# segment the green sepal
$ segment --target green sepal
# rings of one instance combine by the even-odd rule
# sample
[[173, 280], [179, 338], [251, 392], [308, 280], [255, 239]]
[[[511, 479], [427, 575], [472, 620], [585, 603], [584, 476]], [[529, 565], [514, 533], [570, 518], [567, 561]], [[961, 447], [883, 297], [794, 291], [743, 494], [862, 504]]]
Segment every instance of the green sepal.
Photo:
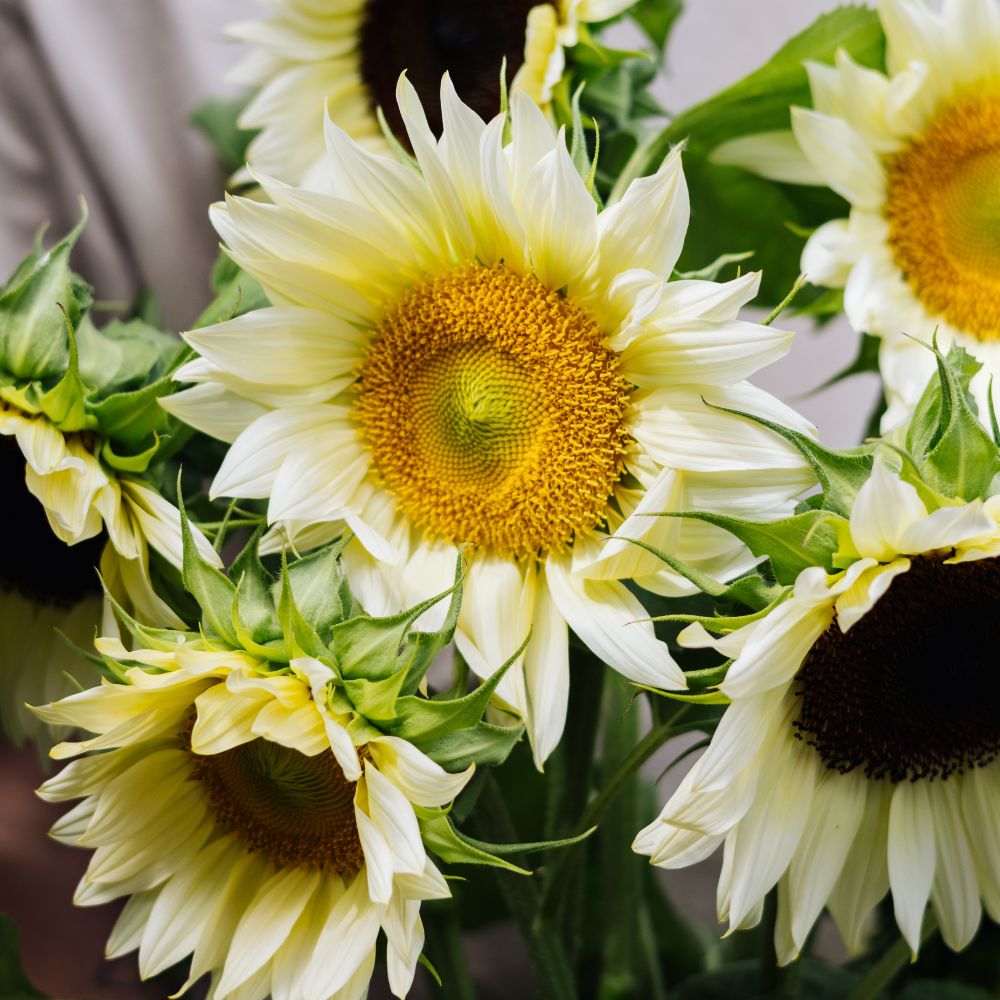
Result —
[[808, 436], [753, 413], [706, 404], [716, 409], [749, 419], [771, 430], [794, 446], [811, 466], [822, 488], [821, 507], [845, 518], [849, 516], [857, 493], [870, 476], [876, 445], [871, 443], [852, 449], [833, 451], [826, 448]]
[[496, 688], [509, 669], [522, 655], [530, 639], [530, 633], [512, 656], [487, 679], [474, 690], [463, 697], [452, 699], [430, 699], [414, 696], [401, 697], [396, 704], [395, 720], [387, 729], [391, 734], [402, 738], [423, 749], [423, 744], [461, 729], [473, 727], [480, 722]]
[[719, 600], [741, 603], [756, 610], [770, 605], [784, 589], [779, 585], [770, 583], [756, 573], [747, 574], [727, 584], [722, 583], [682, 561], [645, 542], [635, 539], [627, 539], [632, 543], [648, 551], [666, 564], [675, 572], [684, 577], [706, 594]]
[[212, 632], [233, 647], [239, 646], [238, 638], [232, 626], [233, 607], [236, 595], [236, 587], [227, 576], [205, 560], [197, 550], [184, 503], [179, 474], [177, 490], [182, 531], [183, 551], [182, 576], [185, 588], [194, 597], [202, 611], [203, 622]]
[[393, 675], [372, 681], [364, 677], [344, 678], [342, 684], [356, 711], [365, 717], [378, 723], [381, 728], [387, 728], [396, 715], [396, 704], [406, 680], [407, 671], [404, 664]]
[[396, 615], [379, 618], [361, 615], [333, 625], [331, 647], [338, 660], [343, 678], [366, 679], [372, 681], [387, 679], [399, 671], [398, 661], [406, 649], [405, 639], [411, 626], [424, 612], [455, 591], [461, 581], [457, 581], [447, 590]]
[[462, 836], [455, 828], [444, 810], [414, 806], [425, 847], [445, 862], [490, 866], [507, 870], [514, 873], [529, 876], [533, 873], [509, 862], [475, 845]]
[[522, 723], [512, 726], [499, 726], [479, 721], [475, 726], [454, 731], [433, 739], [412, 741], [418, 748], [446, 770], [455, 772], [463, 770], [473, 763], [483, 766], [496, 767], [503, 764], [522, 737], [525, 727]]
[[684, 675], [689, 687], [698, 688], [716, 688], [724, 680], [729, 668], [731, 660], [714, 667], [686, 671]]
[[734, 616], [685, 614], [670, 614], [655, 617], [651, 620], [684, 624], [699, 623], [708, 631], [717, 634], [724, 634], [732, 632], [766, 616], [791, 593], [793, 589], [789, 586], [784, 588], [772, 603], [749, 614]]
[[213, 276], [213, 289], [217, 295], [201, 314], [193, 325], [194, 330], [229, 320], [252, 310], [266, 307], [270, 304], [262, 288], [258, 282], [227, 257], [223, 255], [217, 264]]
[[972, 378], [983, 366], [962, 347], [952, 346], [946, 358], [934, 343], [928, 346], [937, 359], [937, 377], [931, 379], [916, 407], [907, 429], [906, 449], [913, 458], [922, 478], [933, 489], [943, 494], [968, 501], [985, 496], [995, 475], [1000, 472], [1000, 453], [993, 439], [975, 413], [969, 390]]
[[159, 403], [160, 398], [171, 394], [176, 388], [171, 377], [167, 375], [141, 388], [114, 393], [90, 405], [89, 410], [102, 436], [113, 439], [132, 449], [144, 449], [151, 435], [164, 437], [170, 433], [171, 424], [169, 416]]
[[632, 682], [633, 686], [640, 690], [672, 700], [688, 704], [701, 705], [728, 705], [732, 701], [720, 691], [713, 690], [691, 694], [682, 692], [658, 689], [650, 686]]
[[331, 650], [323, 641], [311, 624], [304, 619], [297, 606], [292, 588], [286, 554], [282, 552], [279, 584], [280, 590], [277, 605], [277, 617], [289, 656], [293, 658], [303, 655], [330, 663]]
[[189, 632], [163, 628], [156, 628], [142, 624], [135, 619], [119, 604], [105, 584], [104, 579], [100, 578], [105, 598], [111, 606], [116, 618], [129, 634], [139, 648], [145, 648], [161, 652], [175, 652], [180, 644], [191, 641], [193, 634]]
[[86, 384], [94, 389], [96, 396], [106, 396], [157, 380], [175, 365], [179, 356], [186, 351], [185, 345], [174, 336], [159, 329], [142, 319], [114, 320], [98, 330], [88, 316], [83, 316], [76, 330], [79, 353], [80, 373]]
[[674, 271], [674, 277], [683, 280], [693, 280], [716, 281], [721, 273], [728, 267], [734, 264], [738, 264], [753, 257], [754, 251], [735, 252], [722, 254], [709, 264], [696, 270], [686, 271]]
[[88, 416], [86, 403], [90, 391], [80, 376], [78, 351], [74, 327], [69, 313], [60, 306], [64, 319], [64, 330], [68, 347], [68, 360], [64, 375], [53, 387], [39, 396], [37, 405], [49, 420], [62, 431], [69, 433], [93, 428], [94, 422]]
[[742, 541], [755, 556], [767, 556], [777, 582], [781, 584], [792, 584], [801, 571], [812, 566], [833, 567], [833, 557], [849, 534], [849, 522], [839, 515], [827, 510], [814, 509], [784, 519], [762, 522], [745, 520], [708, 512], [668, 512], [659, 516], [671, 516], [699, 520], [722, 528]]
[[70, 254], [87, 222], [87, 209], [83, 204], [81, 219], [68, 235], [47, 252], [35, 251], [19, 266], [12, 279], [0, 291], [0, 368], [19, 379], [44, 380], [64, 376], [69, 361], [69, 348], [66, 337], [66, 321], [75, 328], [92, 302], [91, 287], [74, 275], [69, 266]]
[[290, 659], [288, 646], [282, 637], [258, 643], [254, 638], [252, 631], [243, 624], [244, 611], [241, 596], [242, 586], [249, 578], [244, 575], [238, 577], [232, 604], [231, 621], [239, 646], [251, 654], [273, 663], [287, 664]]
[[160, 447], [160, 439], [154, 430], [152, 444], [144, 451], [135, 455], [119, 455], [114, 450], [111, 440], [105, 440], [101, 450], [101, 459], [109, 466], [119, 471], [140, 474], [146, 471]]
[[238, 581], [239, 603], [239, 617], [241, 628], [249, 634], [254, 642], [264, 644], [281, 637], [281, 630], [272, 589], [273, 583], [271, 576], [260, 561], [259, 552], [259, 543], [265, 529], [259, 526], [233, 562], [229, 572], [230, 577]]
[[407, 665], [407, 675], [402, 690], [408, 695], [415, 691], [438, 654], [452, 641], [460, 613], [463, 596], [464, 566], [464, 547], [461, 547], [456, 558], [455, 580], [448, 609], [442, 627], [435, 632], [411, 631], [406, 635], [401, 657]]
[[342, 539], [321, 548], [296, 561], [287, 567], [288, 581], [295, 605], [303, 619], [308, 622], [318, 635], [325, 636], [332, 627], [344, 618], [344, 610], [342, 596], [345, 580], [340, 556], [347, 539]]

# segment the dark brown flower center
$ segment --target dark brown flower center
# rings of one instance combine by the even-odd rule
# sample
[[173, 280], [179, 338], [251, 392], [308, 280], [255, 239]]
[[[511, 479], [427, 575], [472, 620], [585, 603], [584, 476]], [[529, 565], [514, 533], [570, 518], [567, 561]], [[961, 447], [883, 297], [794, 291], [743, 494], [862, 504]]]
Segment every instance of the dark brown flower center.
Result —
[[932, 557], [915, 557], [909, 570], [893, 580], [887, 593], [845, 635], [835, 620], [814, 646], [797, 675], [798, 717], [794, 724], [797, 736], [815, 749], [827, 767], [845, 773], [861, 767], [866, 777], [893, 781], [942, 778], [993, 762], [1000, 746], [1000, 558], [950, 564]]
[[192, 753], [193, 777], [204, 784], [215, 818], [221, 827], [239, 836], [249, 850], [260, 852], [282, 869], [303, 866], [346, 876], [357, 873], [365, 862], [354, 813], [355, 782], [348, 781], [330, 750], [311, 757], [261, 738], [212, 756]]
[[393, 132], [405, 142], [405, 130], [394, 98], [398, 76], [404, 69], [423, 102], [430, 126], [439, 135], [441, 131], [439, 92], [442, 75], [447, 71], [463, 100], [487, 121], [500, 111], [500, 67], [506, 57], [508, 81], [523, 64], [527, 14], [539, 0], [489, 0], [480, 4], [463, 0], [367, 0], [361, 31], [361, 75], [371, 94], [373, 106], [381, 106]]
[[104, 542], [104, 534], [69, 547], [57, 537], [49, 524], [43, 505], [28, 489], [25, 482], [25, 459], [13, 436], [0, 436], [0, 481], [4, 486], [3, 512], [8, 531], [8, 548], [0, 562], [0, 592], [14, 589], [30, 600], [68, 608], [90, 594], [101, 592], [96, 570]]

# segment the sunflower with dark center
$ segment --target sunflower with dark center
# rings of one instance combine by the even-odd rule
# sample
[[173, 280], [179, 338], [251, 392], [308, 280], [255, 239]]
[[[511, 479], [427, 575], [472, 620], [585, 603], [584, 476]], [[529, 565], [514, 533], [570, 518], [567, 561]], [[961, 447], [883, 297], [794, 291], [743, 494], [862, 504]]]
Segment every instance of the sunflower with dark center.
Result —
[[826, 904], [850, 949], [860, 948], [864, 921], [881, 898], [891, 890], [898, 928], [916, 953], [926, 905], [931, 902], [946, 943], [956, 951], [973, 939], [984, 907], [993, 919], [1000, 917], [1000, 720], [996, 708], [1000, 692], [1000, 497], [947, 504], [929, 512], [916, 489], [877, 458], [871, 477], [857, 494], [849, 519], [851, 566], [832, 575], [819, 565], [801, 570], [787, 597], [736, 630], [712, 639], [699, 624], [680, 635], [685, 644], [713, 646], [732, 661], [720, 689], [731, 701], [705, 754], [693, 767], [656, 821], [638, 835], [634, 848], [664, 867], [683, 867], [725, 846], [719, 897], [720, 917], [738, 929], [759, 923], [765, 896], [776, 884], [779, 900], [775, 944], [781, 962], [795, 959]]
[[489, 119], [501, 109], [501, 66], [505, 61], [508, 80], [545, 108], [566, 69], [565, 50], [577, 44], [579, 25], [611, 19], [632, 5], [636, 0], [490, 0], [481, 4], [460, 0], [279, 0], [270, 19], [234, 25], [229, 34], [255, 47], [235, 72], [237, 79], [260, 88], [240, 117], [241, 127], [260, 130], [247, 151], [251, 167], [293, 183], [306, 178], [323, 154], [323, 114], [326, 107], [335, 123], [368, 148], [385, 148], [376, 110], [381, 109], [394, 136], [408, 147], [409, 137], [394, 99], [399, 73], [406, 71], [427, 110], [431, 129], [439, 136], [444, 126], [436, 101], [442, 76], [448, 74], [468, 105], [480, 116]]
[[569, 628], [605, 662], [633, 681], [677, 690], [686, 681], [627, 580], [667, 596], [692, 593], [692, 584], [631, 541], [639, 538], [722, 579], [750, 567], [753, 558], [740, 542], [713, 526], [648, 515], [695, 504], [779, 517], [813, 478], [802, 457], [775, 433], [725, 410], [758, 413], [810, 436], [815, 432], [799, 415], [744, 380], [789, 348], [792, 334], [738, 319], [739, 309], [755, 295], [760, 275], [749, 273], [727, 283], [670, 280], [682, 246], [690, 209], [679, 149], [600, 212], [564, 141], [523, 91], [512, 94], [509, 123], [499, 114], [487, 123], [443, 80], [439, 143], [413, 85], [403, 76], [396, 100], [421, 172], [364, 149], [343, 130], [331, 125], [322, 194], [261, 178], [271, 204], [235, 197], [212, 211], [230, 256], [261, 282], [275, 306], [184, 335], [202, 356], [177, 370], [176, 380], [200, 383], [161, 401], [179, 419], [232, 443], [211, 488], [212, 495], [267, 498], [272, 547], [291, 537], [299, 548], [353, 533], [343, 556], [366, 609], [391, 614], [449, 586], [459, 547], [470, 546], [468, 578], [455, 642], [472, 669], [485, 680], [532, 636], [497, 690], [498, 700], [524, 717], [538, 766], [551, 754], [563, 731], [569, 691]]
[[48, 801], [84, 800], [52, 828], [56, 840], [95, 850], [74, 900], [83, 906], [131, 896], [107, 945], [110, 958], [138, 949], [140, 975], [146, 979], [191, 956], [188, 986], [210, 973], [216, 1000], [287, 996], [293, 987], [321, 1000], [363, 995], [372, 974], [380, 929], [387, 937], [386, 959], [392, 992], [401, 997], [409, 990], [423, 942], [418, 901], [450, 896], [449, 888], [426, 852], [414, 807], [427, 812], [451, 802], [471, 777], [473, 768], [450, 774], [407, 741], [368, 727], [368, 737], [355, 743], [350, 732], [360, 723], [347, 701], [332, 702], [333, 668], [306, 656], [281, 665], [204, 641], [203, 634], [178, 634], [174, 650], [126, 649], [119, 640], [98, 639], [97, 650], [119, 671], [121, 682], [92, 688], [36, 710], [45, 721], [95, 733], [81, 742], [59, 744], [51, 756], [77, 759], [43, 785], [39, 794]]

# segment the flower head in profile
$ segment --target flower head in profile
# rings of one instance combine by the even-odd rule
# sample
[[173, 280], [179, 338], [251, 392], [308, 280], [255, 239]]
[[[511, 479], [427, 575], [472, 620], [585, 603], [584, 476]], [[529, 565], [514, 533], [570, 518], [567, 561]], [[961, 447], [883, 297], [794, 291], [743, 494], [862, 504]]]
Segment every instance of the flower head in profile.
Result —
[[418, 633], [411, 627], [423, 608], [387, 620], [368, 617], [355, 605], [335, 548], [321, 549], [271, 575], [259, 561], [255, 539], [234, 564], [231, 579], [200, 557], [186, 531], [184, 582], [203, 610], [198, 632], [148, 628], [119, 611], [133, 649], [114, 638], [96, 643], [112, 680], [35, 710], [45, 720], [95, 734], [54, 748], [53, 758], [77, 758], [39, 791], [47, 801], [82, 800], [52, 828], [56, 840], [94, 850], [74, 900], [84, 906], [129, 897], [107, 946], [110, 957], [137, 950], [143, 979], [190, 958], [189, 986], [208, 974], [212, 998], [338, 1000], [365, 997], [383, 930], [389, 981], [397, 997], [407, 994], [423, 944], [420, 901], [450, 896], [448, 886], [427, 853], [425, 839], [450, 859], [510, 866], [461, 841], [444, 809], [470, 779], [476, 759], [502, 760], [522, 731], [481, 723], [490, 685], [470, 697], [429, 701], [417, 693], [431, 660], [451, 638], [462, 584], [455, 582], [444, 632]]
[[544, 108], [566, 71], [566, 49], [576, 45], [581, 24], [608, 20], [632, 5], [636, 0], [512, 0], [482, 3], [435, 3], [424, 0], [345, 0], [336, 4], [310, 0], [276, 0], [271, 18], [234, 25], [229, 33], [255, 47], [234, 72], [236, 80], [260, 87], [240, 118], [242, 127], [261, 130], [248, 147], [248, 160], [258, 169], [292, 183], [316, 174], [311, 169], [324, 154], [323, 117], [325, 106], [338, 126], [369, 149], [387, 148], [375, 110], [381, 107], [395, 136], [407, 144], [405, 125], [395, 105], [397, 75], [406, 71], [428, 110], [433, 130], [440, 135], [443, 123], [433, 104], [440, 78], [447, 71], [470, 106], [484, 119], [495, 115], [501, 104], [500, 66], [504, 59], [518, 86]]
[[[4, 510], [18, 539], [18, 556], [4, 559], [0, 576], [0, 691], [0, 714], [5, 732], [17, 739], [38, 729], [23, 703], [45, 700], [69, 689], [64, 672], [77, 676], [81, 662], [53, 631], [59, 627], [73, 642], [89, 642], [100, 619], [100, 588], [97, 564], [117, 597], [159, 624], [182, 624], [171, 609], [153, 591], [149, 576], [149, 547], [178, 567], [182, 556], [179, 512], [158, 493], [149, 474], [159, 448], [168, 439], [172, 425], [155, 401], [170, 385], [168, 373], [182, 351], [177, 341], [140, 321], [114, 322], [99, 331], [89, 317], [90, 289], [69, 269], [68, 258], [84, 222], [51, 250], [30, 254], [0, 292], [0, 465], [7, 491]], [[197, 539], [208, 559], [215, 555], [200, 534]]]
[[719, 687], [730, 703], [708, 747], [656, 820], [638, 835], [633, 848], [666, 869], [687, 866], [724, 847], [717, 908], [733, 929], [758, 924], [766, 894], [777, 886], [775, 945], [781, 963], [797, 957], [823, 907], [827, 905], [850, 949], [860, 949], [867, 916], [889, 890], [900, 932], [916, 953], [929, 900], [947, 945], [959, 950], [973, 938], [984, 906], [993, 919], [1000, 917], [1000, 778], [996, 651], [1000, 636], [1000, 497], [988, 493], [1000, 465], [997, 447], [972, 415], [951, 357], [942, 367], [942, 387], [928, 389], [901, 446], [880, 446], [876, 456], [826, 454], [824, 503], [798, 516], [798, 528], [809, 527], [795, 558], [775, 544], [768, 553], [781, 586], [769, 606], [744, 620], [703, 618], [680, 635], [684, 644], [715, 648], [731, 662]]
[[844, 308], [853, 328], [881, 337], [880, 366], [889, 405], [882, 426], [887, 429], [910, 414], [933, 370], [933, 358], [904, 334], [924, 340], [936, 333], [941, 344], [959, 343], [986, 364], [974, 387], [981, 407], [985, 404], [989, 377], [1000, 370], [1000, 308], [994, 289], [1000, 254], [995, 228], [997, 192], [1000, 188], [1000, 7], [995, 0], [948, 0], [938, 10], [926, 0], [878, 0], [879, 13], [886, 39], [886, 72], [862, 67], [841, 50], [834, 65], [807, 63], [813, 108], [792, 108], [792, 126], [799, 147], [756, 137], [732, 143], [727, 158], [776, 177], [825, 185], [850, 202], [850, 217], [827, 222], [814, 232], [803, 251], [802, 268], [812, 282], [844, 290]]
[[678, 151], [653, 176], [635, 181], [617, 204], [599, 212], [565, 145], [530, 98], [514, 93], [508, 145], [504, 116], [485, 123], [442, 82], [443, 136], [435, 140], [414, 91], [402, 78], [398, 100], [421, 171], [364, 150], [331, 122], [328, 126], [330, 194], [318, 194], [260, 177], [273, 205], [237, 198], [212, 213], [232, 257], [262, 283], [274, 306], [185, 336], [203, 356], [179, 369], [176, 378], [201, 383], [164, 401], [172, 414], [233, 444], [212, 486], [213, 495], [268, 498], [268, 518], [301, 546], [353, 532], [344, 554], [365, 607], [389, 614], [448, 584], [458, 545], [474, 545], [457, 641], [472, 670], [487, 678], [532, 630], [525, 653], [497, 694], [525, 718], [538, 763], [545, 760], [563, 731], [569, 683], [568, 627], [613, 668], [641, 683], [682, 687], [685, 679], [623, 578], [664, 594], [691, 593], [690, 584], [630, 541], [639, 538], [720, 576], [737, 572], [754, 561], [743, 546], [719, 529], [648, 515], [693, 504], [752, 512], [780, 511], [812, 478], [800, 455], [773, 432], [725, 410], [750, 410], [810, 431], [798, 415], [742, 380], [788, 348], [792, 335], [735, 318], [758, 284], [753, 273], [724, 284], [694, 279], [668, 282], [683, 242], [689, 203]]

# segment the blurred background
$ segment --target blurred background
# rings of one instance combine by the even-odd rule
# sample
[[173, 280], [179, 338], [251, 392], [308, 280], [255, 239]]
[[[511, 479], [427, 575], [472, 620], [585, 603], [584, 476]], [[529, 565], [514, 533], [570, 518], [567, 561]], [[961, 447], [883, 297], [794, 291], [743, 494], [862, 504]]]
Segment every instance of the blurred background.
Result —
[[[130, 300], [141, 286], [152, 289], [162, 304], [168, 326], [182, 330], [208, 302], [208, 274], [218, 246], [205, 209], [222, 191], [223, 180], [208, 142], [189, 123], [190, 111], [208, 97], [236, 96], [224, 77], [242, 50], [222, 36], [228, 22], [258, 16], [262, 9], [249, 0], [0, 0], [0, 275], [7, 276], [30, 248], [39, 223], [48, 219], [53, 234], [66, 233], [79, 218], [79, 196], [86, 198], [91, 217], [73, 266], [96, 286], [99, 300]], [[42, 774], [35, 750], [0, 750], [0, 912], [12, 914], [22, 933], [25, 967], [37, 986], [52, 997], [127, 1000], [163, 995], [163, 984], [137, 985], [134, 956], [106, 964], [101, 957], [114, 909], [75, 910], [69, 902], [88, 855], [56, 845], [43, 835], [62, 810], [42, 804], [32, 793]], [[654, 92], [668, 112], [678, 112], [742, 77], [837, 0], [689, 0], [671, 38], [667, 67]], [[815, 331], [808, 321], [782, 319], [800, 333], [790, 354], [755, 379], [813, 420], [826, 443], [839, 448], [860, 441], [879, 386], [874, 375], [858, 376], [814, 392], [854, 357], [857, 339], [842, 320]], [[518, 947], [513, 932], [499, 927], [469, 937], [472, 968], [481, 972], [484, 997], [530, 996], [530, 978], [510, 959]], [[710, 924], [714, 919], [715, 861], [667, 877], [668, 892], [681, 910]], [[608, 41], [623, 48], [639, 46], [638, 34], [623, 26]], [[648, 770], [654, 776], [683, 748], [668, 745]], [[681, 777], [680, 768], [659, 784], [659, 796], [664, 800]]]

